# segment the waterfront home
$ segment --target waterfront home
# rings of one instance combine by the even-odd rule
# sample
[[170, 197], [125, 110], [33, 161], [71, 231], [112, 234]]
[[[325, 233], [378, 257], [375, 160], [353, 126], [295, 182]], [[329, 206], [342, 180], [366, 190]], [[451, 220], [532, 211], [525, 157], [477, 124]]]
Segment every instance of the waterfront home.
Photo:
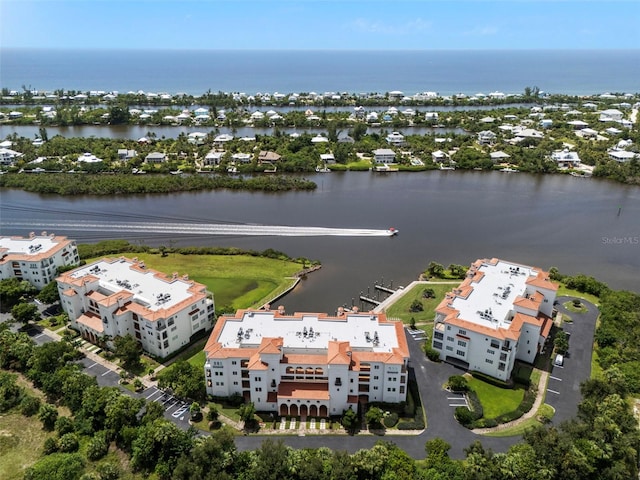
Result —
[[426, 112], [425, 115], [425, 121], [435, 122], [439, 120], [438, 119], [439, 117], [438, 112]]
[[213, 296], [204, 285], [190, 280], [187, 275], [181, 277], [175, 272], [171, 277], [146, 267], [143, 261], [122, 257], [101, 259], [64, 273], [56, 279], [62, 307], [68, 315], [72, 328], [80, 332], [83, 338], [94, 343], [101, 343], [105, 338], [112, 339], [118, 336], [130, 335], [136, 339], [145, 351], [156, 357], [164, 358], [188, 345], [195, 334], [212, 329], [214, 317], [214, 305]]
[[277, 152], [270, 151], [266, 151], [262, 150], [264, 151], [260, 151], [258, 155], [258, 159], [259, 163], [266, 162], [277, 162], [281, 160], [282, 156], [276, 153]]
[[588, 123], [580, 120], [571, 120], [573, 121], [568, 121], [567, 124], [571, 126], [575, 130], [580, 130], [588, 127], [589, 125]]
[[215, 165], [219, 165], [222, 159], [226, 152], [212, 150], [206, 154], [203, 161], [203, 165], [207, 166]]
[[395, 403], [406, 401], [408, 386], [408, 370], [409, 350], [402, 322], [388, 321], [384, 313], [345, 312], [341, 307], [335, 317], [320, 313], [296, 313], [288, 316], [281, 306], [278, 310], [239, 310], [234, 314], [219, 317], [204, 349], [206, 356], [204, 374], [207, 395], [225, 397], [237, 394], [254, 404], [257, 410], [284, 416], [302, 416], [325, 417], [339, 415], [351, 407], [356, 412], [360, 403], [376, 402]]
[[75, 241], [63, 236], [57, 236], [43, 231], [40, 236], [32, 232], [28, 237], [14, 237], [4, 236], [0, 237], [0, 279], [16, 278], [21, 281], [26, 281], [40, 290], [55, 278], [58, 268], [78, 265], [80, 261]]
[[441, 150], [436, 150], [431, 153], [433, 163], [438, 163], [446, 161], [449, 159], [449, 155], [445, 152]]
[[579, 166], [581, 162], [578, 153], [565, 148], [564, 150], [552, 152], [550, 159], [557, 163], [558, 168], [564, 169], [571, 168], [575, 168]]
[[483, 145], [492, 145], [496, 142], [497, 136], [494, 132], [486, 130], [487, 131], [482, 131], [477, 134], [477, 140], [478, 144]]
[[16, 160], [24, 154], [21, 153], [8, 148], [2, 147], [0, 150], [0, 165], [6, 165], [8, 166], [13, 165]]
[[336, 162], [335, 158], [333, 154], [334, 153], [326, 153], [324, 154], [320, 154], [320, 160], [326, 165], [331, 164], [335, 164]]
[[638, 154], [629, 151], [616, 149], [609, 149], [608, 154], [609, 158], [618, 162], [623, 163], [630, 161], [636, 158], [638, 158]]
[[224, 146], [227, 143], [233, 140], [234, 137], [232, 135], [228, 134], [224, 133], [226, 134], [221, 134], [215, 137], [214, 140], [214, 145], [220, 146]]
[[167, 162], [168, 158], [166, 154], [161, 152], [150, 152], [145, 158], [145, 162], [153, 164]]
[[393, 146], [399, 146], [403, 145], [405, 141], [405, 136], [398, 132], [392, 132], [391, 134], [387, 135], [386, 139], [387, 143], [388, 143]]
[[548, 273], [538, 268], [493, 258], [478, 260], [472, 264], [461, 284], [448, 293], [436, 309], [433, 333], [432, 348], [439, 352], [441, 360], [471, 371], [477, 371], [504, 381], [509, 380], [516, 360], [532, 363], [545, 344], [552, 326], [553, 307], [558, 286], [550, 280]]
[[490, 159], [491, 159], [493, 163], [500, 163], [505, 161], [510, 158], [510, 155], [502, 151], [497, 151], [495, 152], [491, 152], [490, 155]]
[[231, 156], [231, 157], [234, 162], [238, 162], [246, 164], [251, 163], [252, 159], [252, 155], [248, 153], [236, 153]]
[[193, 144], [196, 145], [203, 145], [207, 136], [207, 134], [202, 132], [192, 132], [188, 134], [188, 142]]
[[396, 154], [394, 150], [389, 149], [381, 148], [373, 151], [374, 159], [375, 164], [383, 164], [394, 163]]

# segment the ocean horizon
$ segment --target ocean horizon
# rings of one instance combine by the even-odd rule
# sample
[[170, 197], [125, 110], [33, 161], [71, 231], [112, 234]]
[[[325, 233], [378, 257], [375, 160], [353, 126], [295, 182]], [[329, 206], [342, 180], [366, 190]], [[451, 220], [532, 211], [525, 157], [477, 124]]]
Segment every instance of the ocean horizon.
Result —
[[604, 93], [640, 93], [640, 49], [601, 50], [199, 50], [21, 49], [3, 48], [0, 52], [0, 87], [18, 91], [24, 87], [44, 91], [63, 90], [144, 91], [200, 95], [209, 91], [257, 93], [266, 92], [294, 93], [311, 92], [381, 93], [398, 90], [410, 95], [428, 90], [442, 95], [487, 93], [498, 91], [505, 93], [522, 93], [526, 87], [537, 87], [546, 93], [576, 95], [594, 95]]

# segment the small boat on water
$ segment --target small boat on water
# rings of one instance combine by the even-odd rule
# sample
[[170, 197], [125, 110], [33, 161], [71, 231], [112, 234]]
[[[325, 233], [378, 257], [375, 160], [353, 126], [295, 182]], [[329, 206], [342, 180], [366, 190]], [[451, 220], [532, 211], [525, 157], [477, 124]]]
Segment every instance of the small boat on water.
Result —
[[392, 227], [391, 227], [387, 230], [387, 234], [390, 236], [393, 236], [398, 234], [399, 232], [396, 228]]

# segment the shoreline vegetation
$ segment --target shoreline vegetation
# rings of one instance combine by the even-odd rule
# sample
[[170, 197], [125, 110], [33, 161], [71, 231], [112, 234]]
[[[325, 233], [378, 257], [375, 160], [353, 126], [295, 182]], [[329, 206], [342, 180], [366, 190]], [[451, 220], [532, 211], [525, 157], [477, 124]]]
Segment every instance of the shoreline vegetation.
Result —
[[[0, 187], [20, 188], [41, 193], [152, 193], [223, 188], [272, 191], [315, 189], [315, 183], [302, 180], [258, 179], [292, 173], [308, 173], [349, 170], [379, 172], [442, 170], [475, 170], [540, 173], [565, 173], [580, 177], [603, 177], [622, 183], [640, 185], [640, 131], [637, 126], [640, 94], [608, 94], [589, 96], [545, 95], [528, 86], [522, 94], [442, 97], [432, 92], [402, 98], [396, 92], [326, 96], [315, 94], [246, 97], [239, 94], [209, 92], [199, 97], [187, 95], [110, 94], [59, 90], [48, 96], [25, 88], [23, 92], [3, 91], [0, 107], [0, 126], [15, 127], [3, 143], [10, 151], [3, 160]], [[50, 136], [47, 127], [52, 128], [83, 125], [99, 130], [114, 126], [149, 129], [141, 139], [86, 137], [65, 137], [59, 134]], [[9, 173], [61, 174], [65, 172], [117, 175], [112, 179], [54, 177], [52, 181], [8, 178]], [[35, 139], [18, 135], [23, 126], [36, 127]], [[176, 138], [168, 138], [153, 131], [157, 129], [176, 128]], [[374, 154], [381, 149], [394, 151], [392, 157], [383, 161]], [[212, 179], [184, 178], [196, 174], [220, 174]], [[562, 152], [568, 152], [579, 160], [565, 161]], [[31, 184], [53, 184], [46, 189]], [[163, 177], [172, 173], [181, 180]], [[135, 173], [135, 181], [123, 179]], [[185, 133], [185, 128], [201, 130]], [[247, 136], [247, 129], [257, 129]]]

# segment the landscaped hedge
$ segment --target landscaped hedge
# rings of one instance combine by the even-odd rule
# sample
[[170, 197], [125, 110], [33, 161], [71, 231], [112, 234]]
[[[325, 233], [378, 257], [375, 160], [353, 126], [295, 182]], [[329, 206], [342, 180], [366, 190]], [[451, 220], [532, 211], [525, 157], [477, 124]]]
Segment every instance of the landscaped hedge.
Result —
[[386, 428], [391, 428], [395, 426], [398, 422], [399, 417], [397, 413], [393, 412], [392, 412], [387, 415], [383, 418], [383, 423]]
[[421, 430], [425, 428], [425, 422], [423, 410], [416, 381], [410, 380], [408, 384], [409, 392], [408, 398], [411, 397], [415, 403], [415, 412], [413, 421], [402, 421], [398, 423], [397, 430]]
[[[492, 419], [481, 418], [483, 413], [482, 406], [475, 392], [472, 389], [467, 395], [470, 404], [475, 418], [473, 422], [466, 424], [459, 422], [464, 426], [471, 429], [480, 428], [491, 428], [501, 424], [510, 422], [519, 418], [531, 410], [535, 401], [537, 394], [537, 386], [531, 385], [525, 392], [523, 399], [515, 410], [506, 413]], [[478, 416], [474, 408], [479, 408], [480, 416]]]
[[484, 415], [483, 407], [475, 391], [471, 390], [467, 394], [467, 399], [469, 403], [473, 418], [474, 421], [481, 419]]

